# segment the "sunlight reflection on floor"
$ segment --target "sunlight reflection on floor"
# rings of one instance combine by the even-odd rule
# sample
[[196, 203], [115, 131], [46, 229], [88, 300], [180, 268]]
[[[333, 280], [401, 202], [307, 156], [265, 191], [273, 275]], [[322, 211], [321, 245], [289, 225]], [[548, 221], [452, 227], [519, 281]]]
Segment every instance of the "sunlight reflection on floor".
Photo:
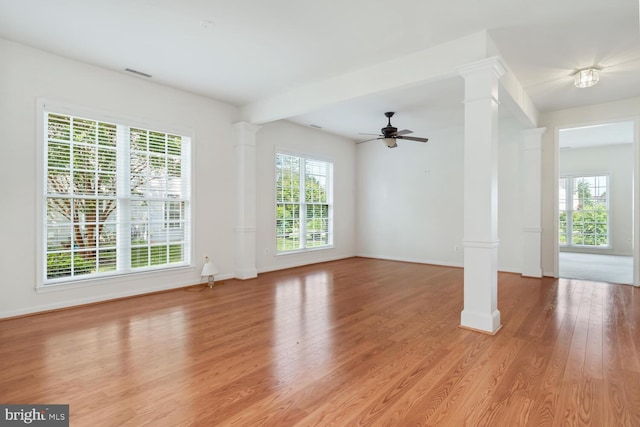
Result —
[[332, 316], [331, 285], [331, 280], [327, 272], [315, 272], [304, 277], [304, 282], [297, 278], [278, 284], [276, 291], [274, 311], [274, 333], [275, 341], [273, 346], [274, 374], [278, 380], [287, 383], [308, 377], [311, 381], [315, 376], [325, 375], [325, 369], [333, 359], [333, 351], [330, 316]]

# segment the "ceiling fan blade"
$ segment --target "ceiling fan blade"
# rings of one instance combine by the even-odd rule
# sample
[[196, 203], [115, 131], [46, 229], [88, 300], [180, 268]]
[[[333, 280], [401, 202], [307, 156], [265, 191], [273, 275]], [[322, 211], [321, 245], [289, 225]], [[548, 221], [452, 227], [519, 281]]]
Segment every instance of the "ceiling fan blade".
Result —
[[405, 130], [398, 131], [394, 133], [395, 136], [399, 136], [409, 134], [414, 132], [412, 131], [407, 129], [403, 129]]
[[422, 142], [426, 143], [428, 140], [428, 138], [415, 137], [405, 136], [399, 136], [396, 138], [401, 139], [410, 140], [415, 141]]
[[383, 137], [378, 137], [380, 138], [374, 138], [366, 140], [361, 141], [357, 141], [356, 144], [360, 144], [362, 143], [371, 141], [375, 140], [384, 139]]

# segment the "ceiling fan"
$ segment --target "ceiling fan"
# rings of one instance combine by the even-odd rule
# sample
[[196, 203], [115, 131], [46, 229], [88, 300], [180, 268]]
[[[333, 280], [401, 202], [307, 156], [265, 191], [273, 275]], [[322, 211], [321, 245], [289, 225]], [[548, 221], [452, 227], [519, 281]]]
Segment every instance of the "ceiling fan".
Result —
[[[385, 144], [388, 148], [392, 148], [397, 147], [396, 139], [402, 139], [415, 141], [427, 143], [428, 139], [419, 137], [405, 136], [405, 135], [413, 133], [413, 131], [407, 129], [399, 131], [397, 128], [392, 126], [390, 122], [391, 118], [396, 113], [392, 112], [386, 112], [385, 115], [388, 119], [388, 123], [387, 126], [381, 129], [381, 134], [374, 138], [358, 142], [358, 144], [374, 140], [383, 140]], [[374, 134], [362, 134], [365, 135], [376, 135]]]

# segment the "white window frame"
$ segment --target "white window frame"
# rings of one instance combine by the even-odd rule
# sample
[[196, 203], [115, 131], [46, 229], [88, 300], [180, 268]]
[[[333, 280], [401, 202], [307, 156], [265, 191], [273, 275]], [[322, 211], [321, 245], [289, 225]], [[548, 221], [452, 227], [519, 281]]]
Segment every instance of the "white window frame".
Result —
[[[596, 250], [601, 249], [609, 249], [612, 247], [611, 240], [611, 223], [612, 219], [611, 208], [611, 175], [608, 173], [580, 173], [578, 174], [563, 174], [559, 177], [558, 186], [559, 187], [560, 180], [565, 179], [565, 203], [567, 223], [566, 226], [566, 243], [557, 242], [561, 248], [590, 249]], [[592, 177], [606, 177], [607, 181], [606, 190], [607, 198], [606, 202], [607, 224], [607, 245], [599, 245], [577, 244], [573, 243], [573, 213], [574, 212], [573, 206], [574, 180], [577, 178], [589, 178]], [[560, 209], [557, 214], [560, 216]]]
[[[38, 292], [80, 286], [89, 286], [122, 277], [144, 274], [160, 274], [164, 271], [192, 268], [193, 240], [192, 214], [193, 206], [192, 194], [193, 180], [193, 164], [195, 156], [193, 152], [194, 139], [192, 130], [150, 121], [127, 117], [99, 110], [43, 99], [37, 99], [36, 106], [37, 147], [36, 154], [37, 168], [36, 193], [36, 245], [38, 253], [36, 269], [37, 273], [35, 288]], [[182, 196], [179, 200], [186, 201], [185, 216], [183, 220], [186, 228], [184, 233], [183, 260], [179, 262], [145, 267], [131, 268], [129, 255], [130, 231], [128, 221], [119, 220], [117, 235], [118, 258], [116, 271], [104, 272], [84, 275], [63, 277], [51, 279], [47, 279], [47, 169], [48, 165], [47, 140], [47, 113], [59, 114], [116, 124], [127, 128], [149, 129], [156, 132], [178, 135], [187, 138], [188, 142], [182, 149], [188, 150], [188, 163], [182, 165], [188, 169], [184, 172], [182, 187]], [[128, 187], [123, 185], [125, 176], [118, 173], [118, 192], [117, 197], [119, 205], [118, 216], [126, 215], [131, 198], [121, 187]], [[118, 167], [127, 154], [120, 152], [118, 160]]]
[[[312, 251], [324, 250], [333, 248], [333, 242], [334, 238], [333, 231], [333, 190], [334, 162], [330, 159], [320, 157], [308, 154], [304, 154], [281, 149], [276, 149], [274, 160], [274, 210], [276, 213], [274, 228], [275, 234], [275, 251], [276, 255], [284, 255]], [[300, 226], [299, 247], [294, 249], [284, 250], [278, 250], [278, 244], [277, 207], [279, 203], [277, 192], [277, 180], [278, 176], [277, 167], [277, 160], [280, 155], [292, 156], [300, 159], [300, 200], [298, 203], [300, 211]], [[307, 161], [323, 162], [327, 164], [327, 184], [325, 189], [326, 195], [326, 204], [328, 207], [328, 215], [327, 244], [319, 246], [314, 245], [312, 246], [307, 246], [307, 232], [306, 228], [307, 220], [307, 208], [308, 204], [305, 199], [305, 174]]]

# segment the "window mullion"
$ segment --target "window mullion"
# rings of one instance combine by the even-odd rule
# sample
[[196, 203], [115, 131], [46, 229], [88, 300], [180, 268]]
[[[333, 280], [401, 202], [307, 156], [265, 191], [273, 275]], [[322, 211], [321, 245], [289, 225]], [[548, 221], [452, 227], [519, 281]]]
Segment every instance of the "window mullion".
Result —
[[573, 246], [572, 238], [573, 230], [573, 177], [566, 177], [565, 186], [566, 184], [566, 200], [567, 218], [566, 231], [567, 235], [566, 240], [567, 242], [567, 246]]
[[306, 190], [305, 186], [306, 174], [305, 172], [306, 168], [306, 163], [305, 159], [300, 159], [299, 184], [299, 188], [300, 194], [299, 198], [300, 218], [300, 225], [299, 230], [300, 234], [299, 239], [299, 247], [303, 249], [307, 248], [307, 244], [306, 239], [307, 235], [306, 228], [307, 221], [306, 208]]
[[74, 192], [75, 184], [75, 167], [74, 169], [75, 162], [75, 158], [74, 154], [75, 150], [74, 131], [74, 120], [70, 118], [69, 131], [70, 159], [69, 174], [70, 212], [71, 238], [70, 241], [71, 258], [70, 271], [71, 276], [75, 276], [75, 260], [76, 252], [74, 251], [76, 234], [75, 231], [77, 225], [76, 222], [76, 215], [75, 190]]
[[116, 150], [117, 156], [117, 174], [116, 178], [117, 188], [117, 225], [118, 229], [116, 235], [116, 262], [118, 271], [126, 271], [130, 270], [131, 262], [130, 251], [131, 239], [131, 231], [130, 222], [131, 218], [130, 187], [131, 178], [130, 175], [130, 133], [128, 128], [119, 124], [117, 127]]
[[[191, 223], [191, 207], [190, 203], [191, 197], [191, 166], [190, 162], [191, 156], [191, 146], [186, 144], [182, 144], [180, 152], [181, 187], [180, 205], [184, 207], [184, 211], [181, 207], [180, 213], [180, 217], [182, 221], [183, 233], [183, 254], [185, 262], [190, 263], [191, 261], [191, 252], [189, 248], [191, 248], [192, 230], [190, 225]], [[167, 152], [169, 153], [169, 148], [167, 148]]]

